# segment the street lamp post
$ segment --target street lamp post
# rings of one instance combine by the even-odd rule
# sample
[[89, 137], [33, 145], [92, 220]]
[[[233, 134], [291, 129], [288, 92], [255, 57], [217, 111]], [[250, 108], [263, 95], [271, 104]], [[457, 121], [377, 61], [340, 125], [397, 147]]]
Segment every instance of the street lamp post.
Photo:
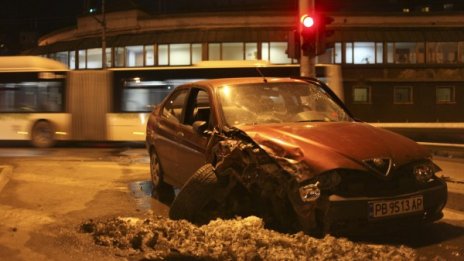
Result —
[[106, 59], [106, 21], [105, 4], [105, 0], [102, 0], [102, 23], [101, 21], [102, 29], [102, 68], [103, 70], [107, 68]]
[[[101, 25], [102, 31], [101, 35], [101, 39], [102, 45], [101, 43], [102, 49], [102, 69], [106, 69], [107, 67], [106, 60], [106, 19], [105, 4], [105, 0], [102, 0], [101, 5], [101, 20], [97, 15], [91, 16]], [[96, 10], [92, 9], [91, 12], [93, 12]]]

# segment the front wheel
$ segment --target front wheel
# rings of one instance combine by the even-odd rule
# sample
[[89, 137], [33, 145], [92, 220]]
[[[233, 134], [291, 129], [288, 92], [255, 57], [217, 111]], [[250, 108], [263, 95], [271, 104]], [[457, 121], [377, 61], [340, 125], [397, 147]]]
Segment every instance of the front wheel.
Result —
[[31, 134], [31, 141], [34, 146], [40, 148], [46, 148], [51, 147], [55, 144], [54, 129], [53, 125], [50, 122], [43, 120], [35, 123], [32, 129]]
[[169, 213], [169, 218], [178, 220], [184, 219], [197, 224], [206, 224], [212, 217], [211, 213], [208, 209], [208, 205], [213, 202], [215, 192], [218, 187], [217, 178], [212, 165], [210, 164], [206, 164], [195, 172], [184, 185], [172, 203]]

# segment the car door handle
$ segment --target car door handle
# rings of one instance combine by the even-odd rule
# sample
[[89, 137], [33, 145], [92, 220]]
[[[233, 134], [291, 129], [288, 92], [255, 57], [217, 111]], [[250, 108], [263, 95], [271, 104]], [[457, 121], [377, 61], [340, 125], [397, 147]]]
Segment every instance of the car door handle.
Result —
[[177, 132], [177, 136], [182, 137], [184, 137], [184, 133], [182, 132]]

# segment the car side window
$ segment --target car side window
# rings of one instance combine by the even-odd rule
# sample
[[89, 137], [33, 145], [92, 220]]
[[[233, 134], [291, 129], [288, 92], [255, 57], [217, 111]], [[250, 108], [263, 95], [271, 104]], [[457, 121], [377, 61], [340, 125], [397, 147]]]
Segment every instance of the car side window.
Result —
[[163, 117], [180, 122], [182, 117], [183, 109], [188, 92], [188, 90], [179, 90], [171, 96], [165, 104], [163, 108], [162, 113]]
[[211, 108], [210, 104], [211, 104], [209, 96], [206, 90], [199, 89], [193, 89], [191, 95], [192, 95], [189, 100], [189, 105], [190, 105], [187, 109], [185, 119], [185, 124], [190, 125], [197, 121], [202, 121], [206, 122], [209, 127], [211, 124]]

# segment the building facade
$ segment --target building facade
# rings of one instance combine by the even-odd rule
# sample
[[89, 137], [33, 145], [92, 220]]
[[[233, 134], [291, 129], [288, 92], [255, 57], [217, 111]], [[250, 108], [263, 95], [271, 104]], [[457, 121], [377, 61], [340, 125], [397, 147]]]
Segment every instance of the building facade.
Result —
[[[342, 69], [346, 105], [362, 120], [372, 122], [464, 122], [464, 117], [460, 112], [464, 110], [464, 12], [430, 13], [425, 9], [417, 13], [410, 13], [408, 8], [400, 12], [351, 14], [337, 12], [329, 15], [335, 19], [328, 27], [335, 32], [329, 39], [331, 47], [315, 59], [318, 63], [339, 64]], [[298, 60], [287, 56], [289, 34], [298, 27], [297, 11], [290, 8], [281, 11], [269, 10], [240, 12], [239, 10], [196, 13], [164, 14], [152, 15], [138, 9], [105, 13], [104, 21], [102, 15], [88, 15], [77, 18], [77, 27], [54, 32], [42, 37], [37, 48], [31, 49], [24, 53], [49, 57], [67, 64], [73, 70], [102, 69], [102, 42], [105, 42], [106, 67], [115, 67], [189, 66], [205, 60], [265, 60], [275, 64], [299, 64]]]

